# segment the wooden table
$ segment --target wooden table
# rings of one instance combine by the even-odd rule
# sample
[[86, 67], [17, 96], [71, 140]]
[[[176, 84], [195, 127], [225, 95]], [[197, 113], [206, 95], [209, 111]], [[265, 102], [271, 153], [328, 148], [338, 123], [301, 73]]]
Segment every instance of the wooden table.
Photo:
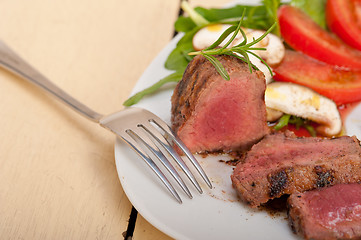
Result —
[[[1, 239], [122, 239], [126, 234], [132, 206], [123, 191], [116, 172], [113, 149], [115, 136], [84, 118], [32, 85], [5, 71], [0, 70], [0, 124], [1, 128], [0, 161], [0, 231]], [[136, 1], [124, 0], [54, 0], [50, 1], [38, 0], [0, 0], [0, 38], [56, 84], [93, 109], [102, 113], [110, 113], [120, 109], [135, 83], [150, 62], [171, 39], [174, 31], [173, 24], [179, 13], [179, 0], [140, 0]], [[128, 237], [133, 235], [133, 239], [170, 239], [138, 215], [135, 225], [134, 234], [128, 231]], [[191, 6], [222, 6], [227, 0], [193, 0]]]

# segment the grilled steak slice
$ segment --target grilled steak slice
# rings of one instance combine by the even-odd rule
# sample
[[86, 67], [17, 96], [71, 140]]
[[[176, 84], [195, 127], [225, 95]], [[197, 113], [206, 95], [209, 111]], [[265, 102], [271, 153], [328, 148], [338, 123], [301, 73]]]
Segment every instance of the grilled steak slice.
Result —
[[289, 194], [296, 193], [332, 185], [339, 183], [352, 183], [361, 181], [361, 150], [359, 141], [354, 137], [345, 136], [331, 139], [304, 137], [306, 138], [299, 138], [281, 133], [278, 133], [265, 136], [259, 143], [255, 144], [240, 163], [236, 167], [231, 177], [234, 188], [238, 191], [240, 197], [252, 207], [256, 207], [266, 202], [270, 199], [277, 198], [285, 194]]
[[361, 185], [356, 183], [352, 184], [340, 184], [327, 188], [291, 195], [288, 200], [288, 208], [289, 222], [294, 232], [299, 234], [308, 239], [322, 240], [341, 239], [361, 239]]
[[227, 81], [223, 79], [212, 64], [202, 56], [196, 56], [189, 64], [184, 74], [182, 79], [175, 88], [171, 101], [172, 101], [172, 128], [192, 152], [207, 152], [240, 150], [249, 148], [253, 144], [260, 140], [265, 134], [269, 132], [266, 121], [266, 109], [264, 101], [265, 83], [263, 73], [254, 70], [251, 74], [246, 63], [234, 57], [223, 55], [217, 57], [229, 74], [231, 79]]

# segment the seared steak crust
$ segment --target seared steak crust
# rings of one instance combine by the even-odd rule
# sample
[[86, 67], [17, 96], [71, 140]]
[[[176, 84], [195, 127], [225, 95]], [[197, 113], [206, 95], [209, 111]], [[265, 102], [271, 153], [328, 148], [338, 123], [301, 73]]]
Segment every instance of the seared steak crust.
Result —
[[[178, 129], [191, 115], [195, 108], [197, 102], [202, 93], [202, 90], [212, 85], [214, 81], [222, 80], [215, 68], [207, 59], [202, 56], [196, 56], [187, 67], [185, 71], [182, 79], [176, 87], [171, 100], [172, 102], [172, 107], [171, 111], [172, 115], [172, 126], [174, 130]], [[217, 56], [217, 58], [225, 68], [229, 75], [231, 75], [235, 72], [249, 74], [249, 70], [248, 66], [238, 59], [225, 55]], [[262, 78], [261, 72], [255, 71], [258, 77]]]
[[[184, 74], [182, 79], [175, 88], [172, 98], [171, 120], [173, 129], [185, 143], [192, 152], [203, 152], [226, 151], [237, 150], [249, 147], [263, 137], [269, 131], [266, 122], [266, 113], [264, 100], [265, 82], [263, 73], [254, 70], [251, 74], [247, 64], [237, 58], [225, 55], [216, 56], [231, 77], [230, 81], [224, 80], [219, 74], [211, 63], [202, 56], [196, 56], [189, 64]], [[249, 126], [249, 133], [247, 133], [247, 126]], [[252, 114], [247, 113], [252, 110]], [[238, 139], [234, 136], [239, 135]]]
[[352, 239], [361, 239], [361, 185], [356, 183], [352, 184], [340, 184], [330, 187], [291, 195], [288, 199], [288, 213], [289, 223], [293, 231], [307, 239], [323, 240]]
[[209, 64], [207, 64], [207, 60], [203, 57], [197, 55], [187, 67], [185, 71], [182, 79], [177, 85], [173, 93], [171, 101], [172, 103], [171, 114], [172, 112], [172, 128], [176, 131], [190, 116], [195, 107], [195, 104], [189, 104], [196, 102], [199, 96], [202, 89], [207, 87], [207, 84], [211, 84], [212, 80], [212, 76], [215, 74], [215, 70], [213, 66]]
[[361, 182], [361, 150], [359, 141], [354, 137], [350, 137], [346, 136], [332, 139], [314, 138], [299, 138], [292, 136], [287, 136], [281, 133], [268, 135], [258, 143], [253, 146], [242, 161], [238, 164], [231, 177], [234, 188], [238, 191], [240, 197], [252, 207], [256, 207], [267, 202], [268, 200], [279, 197], [285, 194], [297, 193], [318, 188], [334, 185], [340, 183], [350, 183]]

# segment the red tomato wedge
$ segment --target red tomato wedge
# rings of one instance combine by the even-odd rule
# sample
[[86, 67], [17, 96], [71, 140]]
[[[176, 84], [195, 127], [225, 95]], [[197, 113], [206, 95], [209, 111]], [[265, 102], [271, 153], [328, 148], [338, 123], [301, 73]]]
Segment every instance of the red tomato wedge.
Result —
[[334, 100], [337, 105], [339, 105], [359, 101], [361, 100], [361, 71], [355, 71], [342, 69], [316, 60], [296, 51], [287, 50], [284, 58], [280, 65], [272, 70], [275, 72], [274, 79], [280, 81], [291, 82], [309, 87], [322, 95]]
[[347, 45], [334, 35], [326, 31], [319, 26], [307, 15], [298, 8], [288, 5], [284, 5], [279, 8], [278, 14], [281, 34], [285, 41], [293, 48], [306, 54], [307, 55], [324, 62], [332, 65], [354, 69], [361, 69], [361, 52]]
[[361, 1], [351, 0], [328, 0], [326, 6], [326, 18], [327, 24], [330, 30], [339, 36], [344, 42], [353, 47], [361, 51], [361, 23], [359, 18], [357, 9], [359, 9]]
[[354, 5], [355, 9], [356, 19], [357, 17], [357, 23], [360, 28], [361, 24], [361, 0], [353, 0]]

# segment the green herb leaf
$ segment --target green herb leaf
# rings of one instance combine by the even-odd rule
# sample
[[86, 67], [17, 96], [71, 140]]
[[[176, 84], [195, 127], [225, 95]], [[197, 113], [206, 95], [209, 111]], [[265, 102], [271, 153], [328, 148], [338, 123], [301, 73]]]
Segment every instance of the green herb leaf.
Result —
[[215, 48], [219, 46], [229, 35], [237, 29], [237, 27], [236, 26], [232, 26], [230, 27], [224, 31], [218, 39], [210, 46], [205, 49], [206, 50], [214, 49]]
[[[242, 46], [246, 47], [250, 47], [261, 41], [263, 38], [271, 32], [272, 32], [272, 31], [277, 25], [276, 21], [266, 32], [256, 39], [255, 39], [251, 42]], [[236, 47], [238, 47], [237, 45]]]
[[180, 32], [186, 32], [190, 31], [196, 27], [196, 24], [188, 17], [180, 16], [176, 21], [174, 25], [175, 29], [175, 31]]
[[[241, 54], [230, 53], [226, 53], [224, 54], [229, 55], [237, 58], [245, 62], [249, 65], [249, 69], [251, 73], [252, 72], [252, 68], [256, 69], [257, 70], [259, 69], [249, 61], [248, 63], [247, 61], [248, 56], [246, 55], [247, 57], [245, 57]], [[250, 62], [250, 66], [249, 64]]]
[[281, 3], [280, 4], [280, 0], [263, 0], [263, 5], [264, 5], [267, 12], [267, 13], [269, 24], [273, 24], [275, 22], [277, 23], [274, 29], [273, 28], [273, 33], [278, 36], [280, 36], [280, 30], [278, 22], [278, 14], [277, 16], [278, 9]]
[[245, 51], [243, 52], [239, 52], [239, 54], [241, 54], [244, 58], [245, 60], [244, 61], [248, 64], [250, 72], [252, 73], [252, 69], [254, 65], [252, 64], [250, 60], [247, 52]]
[[[191, 61], [194, 56], [188, 54], [189, 52], [194, 51], [192, 44], [194, 34], [200, 29], [206, 25], [220, 23], [237, 24], [241, 18], [240, 13], [245, 10], [246, 14], [242, 22], [243, 27], [255, 29], [267, 29], [275, 22], [274, 18], [270, 17], [265, 5], [258, 6], [242, 5], [236, 5], [229, 8], [223, 8], [219, 9], [213, 8], [209, 9], [198, 7], [194, 9], [188, 8], [187, 11], [189, 15], [188, 17], [180, 16], [175, 23], [175, 30], [179, 32], [184, 32], [184, 35], [177, 44], [176, 48], [171, 53], [168, 57], [165, 64], [165, 68], [176, 72], [162, 79], [149, 90], [145, 90], [129, 99], [125, 102], [125, 106], [129, 106], [139, 101], [144, 95], [153, 93], [159, 89], [158, 84], [163, 85], [163, 80], [170, 79], [177, 81], [181, 80], [181, 75], [190, 61]], [[239, 55], [228, 52], [221, 54], [233, 55], [244, 61], [246, 60]], [[222, 72], [221, 68], [217, 68]], [[254, 65], [253, 68], [257, 68]]]
[[181, 3], [181, 7], [184, 11], [184, 12], [188, 13], [188, 14], [193, 21], [197, 26], [204, 26], [210, 23], [203, 17], [203, 16], [198, 13], [191, 7], [187, 1], [182, 1]]
[[182, 79], [183, 73], [183, 71], [179, 71], [181, 72], [176, 72], [171, 74], [160, 80], [151, 86], [147, 88], [140, 92], [139, 92], [132, 96], [123, 103], [124, 106], [129, 106], [133, 105], [137, 103], [146, 95], [152, 94], [161, 88], [164, 84], [172, 82], [178, 82]]
[[288, 125], [291, 115], [287, 114], [284, 114], [279, 120], [277, 124], [274, 127], [275, 130], [279, 130]]
[[323, 28], [326, 29], [327, 23], [326, 25], [325, 11], [326, 1], [328, 0], [291, 0], [290, 4], [301, 9], [307, 14], [317, 23]]
[[211, 62], [214, 67], [215, 67], [217, 71], [222, 77], [223, 78], [228, 81], [229, 79], [230, 81], [230, 77], [227, 72], [223, 66], [218, 60], [218, 59], [214, 57], [211, 55], [204, 55], [202, 54], [207, 60]]
[[227, 19], [238, 18], [240, 17], [240, 13], [242, 13], [244, 9], [246, 9], [248, 13], [249, 9], [249, 8], [253, 8], [251, 6], [247, 6], [235, 5], [235, 6], [228, 8], [224, 8], [218, 9], [214, 8], [208, 9], [200, 7], [195, 8], [195, 12], [196, 11], [209, 21], [212, 22], [217, 22], [221, 20]]
[[305, 122], [306, 121], [302, 118], [296, 116], [292, 116], [289, 122], [290, 123], [295, 125], [297, 130], [302, 126], [306, 125]]
[[303, 119], [303, 118], [292, 115], [286, 114], [284, 114], [279, 120], [277, 124], [273, 127], [275, 130], [279, 130], [285, 127], [289, 124], [294, 124], [297, 130], [301, 127], [303, 127], [308, 131], [310, 135], [314, 137], [317, 135], [315, 130], [312, 125], [310, 125], [308, 120]]
[[244, 43], [245, 42], [246, 44], [246, 35], [243, 30], [241, 30], [242, 23], [244, 18], [245, 12], [244, 10], [240, 21], [235, 30], [233, 35], [232, 36], [222, 48], [223, 49], [227, 48], [234, 40], [240, 31], [242, 34], [242, 35], [245, 39]]
[[185, 69], [188, 64], [190, 60], [188, 55], [189, 52], [194, 51], [193, 46], [194, 45], [187, 43], [189, 44], [183, 44], [176, 47], [170, 54], [167, 59], [165, 63], [165, 68], [169, 70], [174, 70], [176, 71], [180, 69]]
[[[194, 9], [199, 13], [211, 23], [226, 23], [235, 24], [239, 21], [241, 17], [240, 13], [242, 13], [245, 9], [246, 13], [247, 13], [243, 22], [243, 26], [248, 28], [259, 29], [267, 29], [271, 26], [273, 22], [272, 21], [268, 19], [267, 12], [265, 6], [236, 5], [229, 8], [220, 8], [222, 9], [212, 8], [208, 9], [200, 7]], [[271, 24], [268, 22], [272, 22]]]
[[[271, 74], [271, 76], [273, 76], [273, 72], [269, 66], [262, 58], [250, 51], [247, 51], [247, 53], [252, 55], [259, 59], [267, 68]], [[261, 49], [253, 49], [256, 50], [263, 50]], [[252, 67], [257, 69], [257, 67], [255, 66]]]
[[304, 125], [304, 126], [308, 132], [309, 132], [312, 137], [316, 137], [317, 135], [316, 131], [315, 130], [312, 126], [307, 124], [308, 125]]
[[[189, 55], [201, 55], [205, 57], [210, 61], [225, 80], [229, 80], [229, 75], [223, 72], [224, 67], [220, 68], [218, 59], [216, 63], [215, 59], [217, 59], [213, 56], [222, 54], [235, 56], [241, 59], [246, 62], [249, 66], [250, 72], [253, 70], [251, 69], [255, 67], [251, 62], [248, 55], [250, 53], [260, 59], [267, 66], [272, 76], [273, 74], [268, 64], [255, 54], [250, 52], [251, 49], [266, 50], [263, 48], [252, 48], [252, 46], [259, 42], [269, 33], [270, 33], [277, 23], [274, 23], [263, 35], [249, 43], [248, 44], [245, 32], [241, 29], [243, 19], [245, 15], [243, 12], [241, 19], [236, 28], [232, 27], [228, 28], [216, 41], [216, 42], [209, 47], [201, 51], [191, 52], [190, 51]], [[235, 38], [240, 31], [244, 39], [241, 43], [233, 47], [227, 48]], [[227, 37], [232, 33], [233, 30], [233, 35], [222, 48], [217, 48], [219, 44]]]

